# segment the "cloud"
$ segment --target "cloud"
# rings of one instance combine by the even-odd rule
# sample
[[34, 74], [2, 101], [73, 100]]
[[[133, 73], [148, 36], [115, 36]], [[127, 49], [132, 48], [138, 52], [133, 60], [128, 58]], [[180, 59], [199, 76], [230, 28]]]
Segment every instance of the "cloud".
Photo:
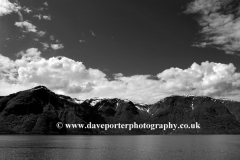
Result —
[[38, 34], [41, 38], [42, 37], [47, 33], [43, 31], [38, 31], [37, 35]]
[[[41, 7], [37, 9], [39, 11], [43, 11], [44, 9], [45, 8]], [[46, 9], [47, 9], [47, 8], [46, 7]]]
[[56, 38], [52, 35], [48, 38], [50, 38], [50, 40], [54, 40]]
[[42, 3], [46, 6], [49, 6], [47, 2]]
[[23, 52], [23, 51], [16, 54], [17, 57], [21, 57], [21, 59], [17, 59], [16, 62], [18, 64], [24, 64], [26, 62], [36, 61], [42, 58], [40, 57], [41, 53], [42, 52], [37, 51], [39, 50], [35, 48], [31, 48], [27, 50], [25, 51], [27, 52]]
[[94, 32], [91, 30], [90, 31], [92, 36], [96, 36]]
[[8, 1], [10, 0], [0, 0], [0, 16], [6, 15], [11, 13], [13, 12], [17, 12], [22, 8], [16, 3], [12, 3]]
[[[12, 13], [12, 12], [16, 12], [19, 16], [19, 22], [15, 22], [14, 25], [20, 28], [22, 28], [22, 31], [26, 33], [27, 32], [37, 33], [35, 34], [38, 36], [42, 37], [47, 33], [44, 31], [38, 31], [36, 26], [31, 23], [30, 21], [26, 20], [23, 19], [23, 15], [22, 15], [21, 11], [28, 12], [26, 13], [34, 12], [28, 8], [29, 7], [23, 6], [23, 8], [17, 0], [14, 1], [17, 3], [13, 3], [8, 0], [0, 0], [0, 16], [6, 15]], [[42, 15], [40, 14], [32, 16], [37, 18], [47, 20], [51, 20], [51, 16], [49, 15]]]
[[33, 38], [34, 41], [38, 42], [40, 40], [37, 38]]
[[79, 40], [80, 44], [81, 43], [85, 42], [85, 40]]
[[63, 44], [51, 44], [51, 48], [54, 50], [63, 49], [64, 48]]
[[228, 64], [215, 63], [206, 61], [200, 65], [193, 63], [190, 68], [183, 70], [179, 68], [172, 68], [168, 69], [157, 75], [159, 79], [163, 81], [162, 85], [162, 89], [167, 90], [174, 93], [174, 92], [187, 93], [198, 95], [215, 96], [221, 96], [233, 90], [239, 89], [240, 85], [240, 73], [235, 72], [236, 69], [232, 63]]
[[30, 8], [24, 7], [23, 10], [27, 13], [29, 13], [33, 11], [29, 9]]
[[23, 32], [31, 32], [35, 33], [39, 36], [42, 37], [47, 33], [43, 31], [38, 31], [36, 26], [34, 25], [28, 21], [23, 21], [21, 22], [15, 22], [15, 26], [19, 27], [23, 29]]
[[49, 44], [41, 42], [42, 46], [43, 44], [43, 49], [44, 51], [48, 49], [50, 47]]
[[34, 48], [24, 51], [17, 54], [18, 58], [14, 61], [0, 54], [0, 94], [3, 95], [9, 94], [24, 89], [28, 89], [37, 85], [45, 85], [50, 89], [58, 93], [64, 94], [82, 99], [94, 97], [109, 97], [126, 98], [136, 102], [141, 102], [152, 103], [172, 94], [193, 94], [203, 96], [222, 97], [226, 97], [239, 100], [240, 90], [240, 73], [237, 73], [233, 64], [224, 64], [205, 61], [200, 64], [194, 63], [187, 69], [173, 68], [167, 69], [157, 74], [157, 78], [153, 79], [151, 75], [141, 75], [125, 76], [121, 73], [114, 74], [114, 78], [110, 81], [105, 73], [97, 69], [86, 68], [82, 62], [77, 61], [64, 57], [53, 57], [46, 59], [41, 56], [41, 52]]
[[200, 32], [204, 37], [202, 42], [199, 42], [193, 45], [199, 47], [204, 47], [211, 46], [224, 51], [228, 54], [239, 54], [240, 48], [240, 11], [239, 13], [240, 5], [240, 1], [234, 0], [194, 0], [193, 2], [189, 3], [185, 12], [191, 14], [197, 14], [200, 16], [197, 20], [199, 24], [202, 28]]
[[8, 0], [0, 0], [0, 16], [4, 16], [5, 15], [13, 13], [11, 12], [16, 12], [19, 16], [19, 20], [22, 21], [23, 21], [23, 17], [20, 11], [21, 10], [23, 10], [27, 12], [30, 12], [30, 10], [26, 10], [26, 8], [24, 7], [22, 8], [17, 0], [14, 1], [17, 3], [13, 3]]
[[37, 27], [29, 22], [28, 21], [24, 21], [22, 22], [15, 22], [15, 26], [22, 28], [23, 28], [27, 31], [25, 32], [37, 32], [37, 28], [36, 30]]
[[[41, 53], [35, 48], [31, 48], [25, 52], [21, 52], [16, 55], [19, 57], [17, 60], [13, 61], [8, 58], [1, 55], [0, 58], [0, 63], [1, 67], [0, 78], [1, 84], [10, 83], [6, 86], [12, 86], [10, 82], [8, 82], [9, 79], [17, 81], [19, 86], [23, 86], [20, 88], [26, 88], [34, 86], [38, 84], [43, 84], [54, 90], [60, 90], [69, 94], [84, 92], [88, 92], [93, 89], [91, 87], [99, 82], [104, 82], [106, 75], [100, 71], [95, 69], [87, 69], [81, 62], [77, 62], [73, 60], [69, 59], [65, 57], [53, 57], [49, 59], [45, 59], [41, 57]], [[13, 88], [16, 83], [12, 83]], [[1, 94], [4, 93], [0, 90]], [[0, 86], [4, 88], [5, 86]]]
[[51, 20], [51, 16], [49, 15], [43, 15], [43, 19], [46, 20]]
[[8, 82], [14, 82], [16, 80], [17, 72], [17, 68], [14, 61], [13, 61], [7, 57], [4, 56], [0, 54], [0, 76], [1, 80]]
[[42, 19], [47, 20], [51, 20], [51, 16], [49, 15], [43, 15], [39, 14], [37, 15], [33, 15], [33, 17], [38, 18], [40, 21]]
[[121, 73], [118, 73], [114, 74], [115, 79], [116, 78], [119, 78], [125, 76]]
[[34, 18], [38, 18], [40, 21], [42, 17], [42, 15], [40, 14], [36, 15], [33, 15]]

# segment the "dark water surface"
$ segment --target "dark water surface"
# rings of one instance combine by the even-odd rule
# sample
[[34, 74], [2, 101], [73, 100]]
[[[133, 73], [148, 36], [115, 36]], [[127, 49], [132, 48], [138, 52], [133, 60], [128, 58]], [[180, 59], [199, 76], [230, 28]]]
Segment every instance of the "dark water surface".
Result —
[[180, 159], [187, 160], [200, 160], [204, 159], [209, 160], [240, 160], [240, 135], [152, 135], [130, 136], [86, 136], [70, 135], [66, 136], [46, 135], [0, 135], [0, 159], [10, 159], [23, 160], [30, 159], [39, 160], [41, 159], [46, 160], [57, 159], [61, 160], [76, 159], [81, 159], [85, 160], [92, 159], [102, 160], [115, 159], [140, 159], [145, 160], [149, 159], [164, 160]]

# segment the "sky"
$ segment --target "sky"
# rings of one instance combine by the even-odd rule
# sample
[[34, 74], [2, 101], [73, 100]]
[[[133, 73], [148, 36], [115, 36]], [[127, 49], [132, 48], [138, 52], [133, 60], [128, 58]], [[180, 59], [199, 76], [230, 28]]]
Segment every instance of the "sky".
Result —
[[216, 98], [227, 98], [240, 101], [240, 14], [239, 10], [240, 2], [236, 0], [147, 0], [68, 0], [0, 0], [0, 95], [6, 95], [34, 87], [38, 85], [44, 85], [54, 92], [82, 99], [97, 97], [109, 97], [129, 99], [135, 102], [148, 103], [154, 103], [167, 96], [188, 94], [200, 96], [208, 96]]

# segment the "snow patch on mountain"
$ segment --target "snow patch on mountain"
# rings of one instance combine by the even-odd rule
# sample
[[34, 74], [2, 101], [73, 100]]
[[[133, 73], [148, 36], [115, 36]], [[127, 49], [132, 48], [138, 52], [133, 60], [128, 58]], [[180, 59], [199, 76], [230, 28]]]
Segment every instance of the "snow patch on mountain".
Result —
[[74, 98], [73, 101], [75, 103], [80, 104], [84, 102], [84, 100], [80, 100], [76, 98]]
[[146, 109], [136, 105], [135, 107], [139, 110], [142, 111], [146, 112], [148, 110]]
[[95, 106], [97, 103], [101, 101], [101, 99], [94, 99], [96, 100], [92, 100], [90, 104], [91, 106]]
[[194, 104], [194, 97], [193, 97], [191, 105], [192, 110], [194, 110], [193, 104], [194, 106], [193, 102]]

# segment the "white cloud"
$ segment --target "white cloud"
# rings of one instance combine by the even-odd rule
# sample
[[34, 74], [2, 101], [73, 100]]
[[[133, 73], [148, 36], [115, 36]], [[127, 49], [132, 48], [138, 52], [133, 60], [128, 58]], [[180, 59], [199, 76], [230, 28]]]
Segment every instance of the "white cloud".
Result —
[[90, 31], [92, 36], [96, 36], [94, 32], [91, 30]]
[[17, 75], [17, 68], [14, 61], [10, 60], [9, 58], [4, 56], [0, 54], [0, 78], [5, 81], [7, 82], [12, 81], [14, 81]]
[[85, 42], [85, 40], [79, 40], [80, 44], [81, 43]]
[[114, 74], [115, 79], [116, 78], [119, 78], [125, 76], [121, 73], [118, 73]]
[[42, 11], [45, 9], [42, 7], [41, 7], [36, 10]]
[[38, 36], [42, 37], [47, 33], [43, 31], [38, 31], [36, 26], [31, 23], [28, 21], [23, 21], [21, 22], [15, 22], [15, 26], [19, 27], [25, 30], [22, 31], [25, 32], [32, 32], [37, 34]]
[[33, 11], [28, 8], [26, 7], [25, 6], [23, 10], [27, 13], [29, 13]]
[[19, 39], [23, 39], [27, 36], [24, 35], [21, 35], [20, 34]]
[[235, 0], [195, 0], [189, 4], [187, 8], [186, 13], [196, 13], [200, 15], [200, 18], [198, 18], [198, 24], [202, 27], [201, 32], [204, 36], [203, 42], [200, 42], [194, 45], [198, 47], [202, 47], [211, 46], [223, 50], [228, 54], [232, 54], [240, 51], [240, 14], [239, 10], [240, 8], [239, 3]]
[[36, 61], [41, 59], [40, 54], [42, 53], [40, 52], [35, 48], [31, 48], [27, 50], [25, 51], [27, 52], [23, 52], [23, 51], [16, 54], [17, 57], [21, 57], [21, 59], [17, 59], [15, 62], [19, 65], [20, 63], [20, 66], [25, 65], [26, 62]]
[[51, 44], [51, 48], [54, 50], [63, 49], [64, 48], [63, 44]]
[[[21, 7], [19, 2], [16, 0], [14, 1], [17, 3], [12, 3], [8, 0], [0, 0], [0, 16], [1, 16], [12, 13], [12, 12], [16, 12], [19, 16], [19, 22], [15, 22], [15, 24], [14, 25], [23, 29], [23, 32], [32, 32], [38, 34], [36, 35], [42, 37], [47, 33], [43, 31], [38, 31], [36, 26], [31, 23], [29, 22], [31, 21], [25, 20], [24, 21], [23, 16], [21, 12], [22, 11], [29, 13], [33, 11], [29, 9], [29, 8], [25, 6]], [[39, 15], [35, 15], [32, 17], [36, 17], [40, 19], [42, 18], [46, 20], [51, 20], [51, 19], [50, 15], [45, 15], [37, 14]]]
[[33, 38], [34, 41], [38, 42], [40, 40], [37, 38]]
[[25, 52], [21, 52], [17, 54], [19, 58], [14, 61], [4, 56], [0, 55], [0, 94], [3, 95], [9, 94], [23, 89], [27, 89], [39, 85], [45, 85], [50, 89], [58, 93], [64, 94], [82, 99], [94, 97], [109, 97], [126, 98], [138, 102], [152, 103], [172, 94], [191, 94], [218, 97], [226, 97], [239, 100], [240, 90], [240, 73], [237, 73], [233, 64], [225, 64], [210, 62], [204, 62], [199, 65], [194, 62], [188, 69], [172, 68], [165, 70], [157, 75], [158, 79], [152, 79], [150, 75], [135, 75], [127, 77], [121, 73], [115, 74], [113, 80], [109, 80], [103, 72], [97, 69], [87, 68], [80, 62], [64, 57], [54, 57], [47, 59], [41, 57], [41, 53], [35, 48], [31, 48]]
[[50, 38], [50, 40], [54, 40], [56, 38], [52, 35], [48, 38]]
[[49, 15], [43, 15], [43, 19], [46, 20], [51, 20], [51, 16]]
[[42, 3], [46, 6], [49, 6], [47, 2]]
[[193, 63], [191, 67], [187, 69], [183, 70], [178, 68], [172, 68], [168, 69], [157, 75], [163, 82], [161, 85], [163, 90], [167, 90], [173, 92], [180, 92], [194, 94], [198, 95], [215, 96], [219, 96], [224, 95], [232, 90], [239, 89], [240, 85], [240, 73], [235, 72], [236, 69], [233, 64], [225, 64], [209, 62], [204, 62], [200, 65]]
[[46, 15], [36, 14], [38, 15], [33, 15], [33, 17], [38, 18], [40, 21], [42, 19], [47, 20], [51, 20], [51, 16], [50, 15]]
[[[105, 74], [98, 70], [89, 68], [88, 70], [81, 62], [77, 62], [73, 60], [69, 59], [65, 57], [53, 57], [47, 60], [41, 57], [41, 53], [35, 48], [31, 48], [25, 52], [21, 52], [16, 55], [20, 58], [15, 61], [13, 61], [8, 58], [1, 55], [0, 58], [0, 64], [1, 68], [0, 77], [1, 84], [9, 83], [8, 88], [12, 84], [7, 81], [10, 77], [18, 82], [18, 84], [22, 88], [30, 88], [38, 84], [42, 84], [47, 86], [52, 89], [57, 91], [60, 90], [69, 94], [79, 93], [84, 92], [88, 92], [92, 90], [92, 86], [98, 84], [98, 82], [105, 82]], [[12, 86], [14, 88], [16, 82]], [[17, 77], [14, 78], [14, 75], [17, 75]], [[5, 88], [5, 85], [0, 87]], [[14, 89], [10, 89], [10, 91], [14, 90]]]
[[43, 31], [39, 31], [38, 34], [41, 38], [42, 37], [47, 33]]
[[40, 14], [36, 15], [33, 15], [34, 18], [38, 18], [40, 21], [42, 17], [42, 15]]
[[27, 21], [22, 21], [24, 22], [15, 22], [15, 26], [22, 28], [23, 28], [28, 32], [37, 32], [37, 28], [36, 30], [37, 27], [31, 23]]
[[49, 44], [41, 42], [41, 43], [43, 46], [43, 50], [46, 50], [50, 47]]
[[11, 13], [13, 12], [17, 12], [22, 8], [16, 3], [12, 3], [8, 1], [10, 0], [0, 0], [0, 16], [6, 15]]

